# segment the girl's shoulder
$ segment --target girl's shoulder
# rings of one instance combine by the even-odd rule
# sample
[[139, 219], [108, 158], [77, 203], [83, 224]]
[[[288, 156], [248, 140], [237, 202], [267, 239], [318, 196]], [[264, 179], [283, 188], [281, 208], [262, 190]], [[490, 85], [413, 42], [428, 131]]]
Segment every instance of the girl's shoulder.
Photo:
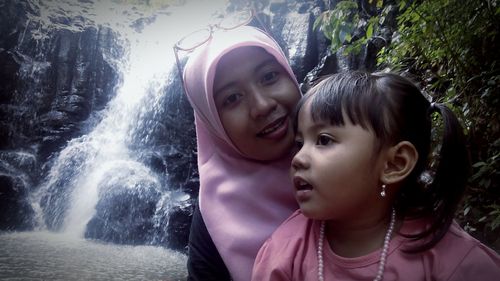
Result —
[[305, 217], [300, 210], [297, 210], [279, 226], [267, 241], [263, 244], [258, 253], [254, 264], [252, 280], [310, 280], [309, 274], [317, 275], [316, 270], [314, 266], [317, 264], [316, 243], [319, 236], [319, 226], [320, 222]]
[[488, 252], [490, 254], [494, 257], [498, 259], [499, 255], [494, 250], [489, 248], [468, 233], [455, 221], [451, 224], [447, 233], [440, 242], [436, 245], [436, 249], [451, 256], [465, 256], [475, 252], [482, 251]]
[[453, 222], [447, 233], [435, 247], [429, 250], [424, 254], [432, 264], [432, 270], [434, 276], [439, 275], [446, 278], [437, 278], [437, 280], [497, 280], [500, 275], [500, 256], [493, 249], [489, 248], [473, 237], [464, 230], [455, 222]]
[[304, 235], [304, 231], [310, 230], [315, 223], [315, 221], [306, 217], [302, 214], [302, 210], [298, 209], [289, 216], [274, 232], [271, 237], [280, 238], [283, 236], [290, 239], [292, 235], [298, 237]]
[[[388, 257], [389, 272], [392, 266], [397, 271], [410, 271], [415, 273], [415, 276], [419, 276], [417, 280], [454, 281], [481, 280], [496, 281], [500, 275], [500, 257], [495, 251], [489, 248], [473, 237], [464, 230], [455, 222], [453, 222], [444, 237], [432, 248], [422, 252], [414, 253], [409, 253], [404, 250], [409, 249], [416, 245], [414, 240], [403, 235], [398, 235], [395, 240], [401, 241], [401, 247]], [[405, 220], [400, 231], [405, 234], [415, 234], [420, 232], [428, 227], [429, 221], [425, 219], [417, 219], [415, 220]]]
[[300, 252], [307, 252], [309, 248], [313, 247], [315, 242], [319, 236], [319, 226], [320, 222], [305, 217], [300, 210], [297, 210], [279, 226], [265, 242], [260, 249], [258, 256], [267, 256], [280, 255], [278, 256], [288, 255], [292, 257], [296, 255]]

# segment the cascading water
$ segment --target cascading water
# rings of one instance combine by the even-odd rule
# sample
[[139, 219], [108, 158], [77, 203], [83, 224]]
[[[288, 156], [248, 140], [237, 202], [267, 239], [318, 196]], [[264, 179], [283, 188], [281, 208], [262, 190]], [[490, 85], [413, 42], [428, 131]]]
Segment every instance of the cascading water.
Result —
[[[84, 237], [123, 244], [146, 245], [169, 245], [168, 241], [176, 238], [171, 236], [176, 231], [172, 217], [175, 211], [190, 205], [191, 194], [183, 189], [189, 184], [196, 172], [193, 149], [195, 143], [191, 112], [187, 111], [188, 105], [182, 95], [180, 85], [174, 83], [177, 73], [170, 70], [175, 66], [172, 48], [174, 42], [191, 31], [206, 24], [216, 11], [222, 11], [226, 1], [165, 1], [163, 6], [155, 2], [157, 7], [126, 4], [135, 1], [67, 1], [27, 1], [27, 6], [35, 12], [29, 14], [26, 26], [37, 24], [38, 30], [25, 31], [18, 41], [22, 44], [29, 36], [42, 51], [49, 30], [60, 30], [68, 36], [91, 29], [98, 29], [99, 38], [104, 32], [104, 28], [111, 30], [117, 39], [117, 47], [102, 51], [104, 59], [119, 76], [108, 103], [90, 112], [87, 119], [81, 121], [79, 131], [83, 132], [67, 142], [59, 152], [52, 154], [44, 168], [46, 175], [27, 196], [34, 212], [37, 235], [23, 234], [18, 245], [31, 244], [26, 239], [38, 240], [47, 236], [50, 241], [74, 241], [69, 243], [62, 242], [55, 247], [77, 243], [86, 251], [94, 246], [81, 241]], [[40, 57], [38, 61], [30, 60], [30, 65], [21, 64], [20, 75], [35, 84], [44, 77], [51, 64]], [[15, 263], [16, 257], [0, 255], [0, 277], [16, 276]], [[79, 72], [73, 76], [72, 88], [65, 90], [78, 92], [78, 83], [84, 83], [83, 75], [78, 76]], [[5, 251], [12, 251], [14, 236], [3, 235]], [[2, 153], [2, 157], [9, 155], [35, 157], [30, 152]], [[73, 51], [71, 46], [60, 43], [59, 53]], [[79, 96], [73, 95], [60, 102], [74, 102]], [[185, 257], [177, 257], [171, 264], [182, 264]], [[83, 63], [75, 67], [84, 73], [87, 66]], [[63, 111], [50, 111], [51, 120]], [[27, 276], [57, 276], [57, 269], [55, 275], [32, 274]], [[25, 97], [25, 104], [32, 102], [33, 97]], [[61, 238], [50, 238], [58, 232]], [[32, 259], [43, 260], [44, 256], [37, 256]], [[164, 253], [155, 255], [147, 252], [153, 256], [163, 257]], [[64, 279], [71, 278], [69, 274], [59, 278]], [[184, 115], [186, 120], [175, 120]], [[78, 44], [86, 44], [82, 38]], [[26, 187], [31, 182], [22, 182]], [[177, 274], [184, 272], [183, 266]], [[35, 146], [32, 151], [40, 149]]]
[[[128, 13], [131, 7], [116, 5], [109, 5], [110, 1], [92, 3], [92, 5], [68, 5], [65, 9], [61, 4], [42, 6], [42, 13], [39, 18], [48, 19], [62, 9], [69, 12], [75, 12], [81, 16], [82, 10], [92, 8], [95, 12], [90, 14], [90, 22], [111, 27], [126, 40], [127, 49], [126, 56], [123, 60], [112, 62], [120, 73], [122, 81], [118, 87], [116, 95], [101, 113], [102, 119], [90, 133], [70, 141], [54, 161], [46, 180], [33, 196], [32, 203], [40, 205], [34, 209], [43, 212], [37, 216], [45, 220], [38, 223], [43, 227], [47, 221], [50, 229], [58, 229], [78, 237], [83, 237], [87, 224], [95, 214], [95, 208], [106, 187], [141, 190], [137, 195], [144, 197], [152, 195], [157, 198], [172, 197], [170, 190], [161, 187], [166, 181], [145, 165], [133, 154], [138, 152], [131, 149], [134, 145], [133, 133], [137, 130], [137, 124], [151, 112], [160, 110], [158, 102], [164, 92], [165, 84], [168, 80], [168, 72], [173, 64], [173, 54], [171, 48], [176, 40], [195, 27], [188, 24], [194, 19], [207, 22], [214, 11], [223, 8], [220, 3], [210, 2], [211, 11], [203, 10], [204, 14], [194, 14], [193, 11], [203, 11], [199, 7], [186, 5], [167, 9], [165, 14], [158, 13], [154, 14], [155, 20], [142, 27], [141, 32], [118, 16]], [[157, 200], [156, 210], [164, 209], [165, 200]], [[50, 192], [55, 188], [60, 188], [64, 185], [65, 192]], [[129, 15], [124, 19], [129, 20], [134, 19]], [[193, 2], [186, 4], [197, 5], [201, 3]], [[119, 205], [124, 202], [114, 202]]]

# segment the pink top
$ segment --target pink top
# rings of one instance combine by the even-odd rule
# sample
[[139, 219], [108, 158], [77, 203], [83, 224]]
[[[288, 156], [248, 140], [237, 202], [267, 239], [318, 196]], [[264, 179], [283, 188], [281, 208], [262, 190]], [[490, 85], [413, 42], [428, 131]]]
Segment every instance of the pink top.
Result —
[[229, 139], [220, 121], [213, 97], [213, 86], [216, 67], [220, 59], [231, 50], [246, 46], [256, 46], [262, 48], [275, 57], [299, 88], [296, 79], [279, 45], [270, 37], [257, 28], [243, 26], [232, 30], [225, 31], [219, 30], [215, 32], [210, 40], [195, 50], [187, 62], [184, 73], [185, 88], [189, 100], [194, 110], [198, 149], [198, 167], [200, 176], [199, 207], [208, 231], [230, 273], [233, 280], [250, 280], [253, 263], [259, 248], [278, 226], [299, 207], [294, 198], [292, 184], [289, 177], [290, 157], [269, 162], [260, 162], [249, 159], [238, 150]]
[[[402, 251], [408, 240], [397, 234], [391, 240], [385, 269], [383, 277], [384, 281], [396, 280], [415, 281], [431, 280], [464, 281], [468, 280], [495, 281], [500, 280], [500, 256], [491, 249], [482, 244], [468, 234], [454, 222], [445, 236], [435, 247], [422, 253], [414, 254], [407, 254]], [[275, 281], [286, 280], [318, 280], [318, 265], [317, 252], [320, 222], [306, 218], [299, 210], [283, 223], [259, 251], [254, 267], [252, 280], [260, 281], [271, 280]], [[323, 250], [324, 266], [324, 280], [350, 281], [373, 280], [377, 273], [381, 249], [364, 256], [353, 258], [346, 258], [336, 255], [326, 243]], [[423, 226], [422, 221], [405, 221], [400, 231], [404, 233], [414, 233]]]

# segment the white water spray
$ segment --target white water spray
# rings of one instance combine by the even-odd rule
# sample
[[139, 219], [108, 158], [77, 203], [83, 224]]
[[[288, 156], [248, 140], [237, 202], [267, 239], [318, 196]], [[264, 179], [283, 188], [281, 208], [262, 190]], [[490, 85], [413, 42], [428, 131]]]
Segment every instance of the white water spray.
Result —
[[[126, 167], [137, 172], [130, 176], [131, 181], [147, 178], [157, 186], [161, 183], [157, 175], [141, 164], [133, 161], [127, 147], [130, 129], [138, 122], [134, 119], [144, 107], [147, 101], [159, 99], [169, 71], [174, 63], [173, 44], [183, 36], [196, 29], [205, 26], [211, 19], [214, 13], [225, 9], [226, 1], [188, 1], [183, 5], [179, 5], [178, 1], [164, 1], [167, 5], [159, 11], [131, 5], [119, 4], [119, 1], [107, 1], [103, 0], [92, 3], [72, 1], [47, 1], [41, 4], [42, 11], [39, 17], [31, 20], [38, 20], [55, 28], [64, 28], [79, 31], [89, 25], [110, 27], [120, 35], [126, 43], [126, 57], [113, 63], [120, 73], [122, 82], [117, 88], [115, 98], [107, 105], [102, 120], [89, 134], [73, 140], [61, 151], [50, 172], [48, 179], [39, 189], [34, 199], [39, 211], [40, 199], [51, 185], [62, 176], [59, 171], [71, 163], [74, 158], [80, 155], [86, 159], [73, 169], [78, 169], [66, 184], [73, 185], [72, 192], [68, 197], [70, 206], [64, 219], [63, 229], [66, 233], [79, 237], [83, 236], [87, 224], [94, 214], [99, 195], [99, 183], [113, 176], [112, 171], [120, 167]], [[54, 23], [54, 17], [62, 13], [78, 20], [70, 27]], [[155, 19], [145, 24], [139, 31], [132, 26], [148, 12], [152, 14], [147, 18]], [[33, 36], [44, 36], [42, 32]]]

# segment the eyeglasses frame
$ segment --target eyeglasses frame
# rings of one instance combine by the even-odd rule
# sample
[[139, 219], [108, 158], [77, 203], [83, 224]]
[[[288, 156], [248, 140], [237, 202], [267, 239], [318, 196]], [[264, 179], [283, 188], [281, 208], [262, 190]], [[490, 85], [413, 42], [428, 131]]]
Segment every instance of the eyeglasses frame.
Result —
[[[184, 91], [186, 92], [185, 85], [184, 87], [183, 71], [178, 52], [181, 51], [188, 52], [188, 53], [205, 44], [212, 38], [213, 34], [216, 30], [232, 30], [237, 28], [248, 24], [253, 21], [253, 18], [257, 20], [267, 34], [269, 34], [265, 26], [256, 13], [254, 9], [249, 9], [250, 13], [249, 18], [236, 25], [232, 27], [227, 28], [220, 25], [225, 18], [223, 18], [217, 23], [208, 25], [204, 28], [196, 30], [190, 33], [183, 37], [174, 44], [173, 49], [176, 61], [176, 64], [180, 79], [181, 84]], [[180, 46], [183, 40], [194, 34], [204, 30], [208, 30], [209, 34], [206, 39], [201, 41], [193, 46], [188, 48], [184, 48]]]

